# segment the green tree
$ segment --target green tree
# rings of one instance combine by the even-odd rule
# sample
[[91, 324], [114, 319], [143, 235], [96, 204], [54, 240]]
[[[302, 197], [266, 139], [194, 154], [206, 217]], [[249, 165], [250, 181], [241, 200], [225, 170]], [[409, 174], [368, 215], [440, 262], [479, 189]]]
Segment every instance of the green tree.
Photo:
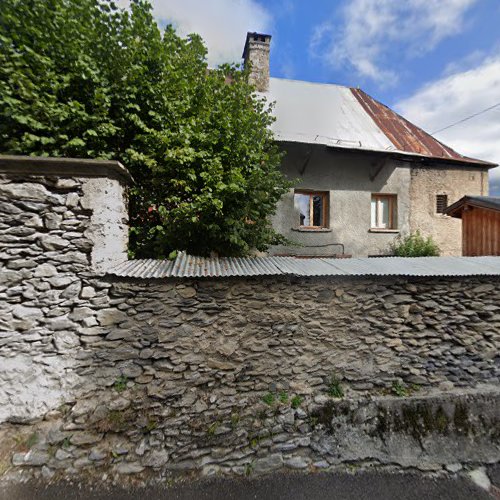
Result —
[[132, 0], [130, 11], [117, 8], [110, 0], [2, 0], [0, 11], [0, 149], [1, 153], [109, 159], [119, 160], [130, 170], [137, 184], [131, 191], [131, 251], [137, 256], [163, 257], [175, 250], [185, 250], [193, 254], [206, 255], [213, 251], [221, 255], [245, 255], [253, 248], [261, 250], [283, 239], [271, 228], [270, 219], [277, 202], [290, 185], [279, 171], [281, 155], [269, 129], [272, 119], [270, 107], [248, 82], [248, 74], [234, 65], [225, 65], [213, 70], [208, 70], [205, 46], [198, 35], [180, 38], [169, 25], [162, 33], [153, 18], [150, 4], [142, 0]]

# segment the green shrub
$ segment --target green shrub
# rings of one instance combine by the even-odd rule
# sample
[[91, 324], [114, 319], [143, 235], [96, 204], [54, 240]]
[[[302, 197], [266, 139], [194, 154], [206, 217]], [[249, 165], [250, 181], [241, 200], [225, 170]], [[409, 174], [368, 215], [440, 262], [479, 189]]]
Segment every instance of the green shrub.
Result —
[[425, 237], [421, 235], [420, 231], [417, 231], [406, 236], [399, 236], [391, 246], [391, 251], [395, 256], [404, 257], [415, 257], [438, 256], [440, 255], [440, 249], [431, 236]]
[[[107, 159], [119, 160], [132, 174], [136, 183], [130, 188], [130, 256], [165, 258], [177, 250], [199, 255], [241, 256], [286, 241], [272, 227], [271, 218], [281, 197], [291, 186], [280, 170], [282, 154], [270, 128], [274, 120], [271, 104], [257, 92], [249, 80], [249, 69], [241, 70], [236, 64], [226, 64], [209, 70], [206, 45], [198, 34], [181, 37], [171, 25], [157, 24], [149, 0], [122, 2], [110, 0], [1, 0], [0, 5], [0, 151], [4, 154]], [[121, 9], [119, 4], [129, 4], [129, 9]]]

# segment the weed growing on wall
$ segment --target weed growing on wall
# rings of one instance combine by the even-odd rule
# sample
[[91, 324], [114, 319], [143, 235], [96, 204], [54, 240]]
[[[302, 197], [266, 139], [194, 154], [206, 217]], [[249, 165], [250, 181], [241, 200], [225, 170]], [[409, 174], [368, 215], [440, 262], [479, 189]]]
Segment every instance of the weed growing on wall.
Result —
[[286, 404], [288, 403], [289, 399], [288, 393], [284, 391], [283, 391], [279, 393], [279, 400], [282, 404]]
[[328, 395], [335, 398], [343, 398], [344, 396], [344, 391], [338, 378], [335, 374], [332, 374], [329, 380], [327, 390]]
[[391, 389], [392, 393], [400, 397], [406, 397], [410, 394], [408, 389], [402, 382], [398, 381], [394, 381]]
[[270, 406], [274, 403], [276, 399], [274, 394], [272, 393], [268, 393], [263, 396], [262, 401], [266, 404]]
[[122, 392], [126, 389], [128, 380], [127, 377], [123, 376], [121, 376], [115, 381], [114, 386], [114, 388], [116, 392]]

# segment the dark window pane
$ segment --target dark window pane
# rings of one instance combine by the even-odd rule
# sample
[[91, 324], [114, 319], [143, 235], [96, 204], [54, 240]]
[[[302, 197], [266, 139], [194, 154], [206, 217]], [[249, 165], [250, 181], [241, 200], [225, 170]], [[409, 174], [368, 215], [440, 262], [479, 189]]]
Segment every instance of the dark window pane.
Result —
[[323, 226], [323, 197], [318, 195], [314, 195], [313, 198], [313, 225], [316, 226]]

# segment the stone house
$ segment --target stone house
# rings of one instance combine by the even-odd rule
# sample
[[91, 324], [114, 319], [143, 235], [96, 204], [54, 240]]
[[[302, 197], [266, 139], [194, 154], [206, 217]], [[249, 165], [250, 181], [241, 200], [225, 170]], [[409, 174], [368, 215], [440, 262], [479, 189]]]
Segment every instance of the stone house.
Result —
[[272, 247], [272, 255], [302, 255], [329, 256], [343, 253], [358, 257], [389, 254], [389, 245], [397, 236], [418, 230], [433, 237], [445, 255], [462, 255], [461, 222], [443, 213], [445, 208], [466, 194], [484, 196], [488, 194], [488, 172], [495, 164], [464, 156], [451, 149], [359, 89], [331, 84], [321, 84], [270, 77], [270, 48], [271, 36], [257, 33], [248, 33], [243, 54], [245, 64], [251, 63], [251, 77], [259, 92], [275, 103], [273, 131], [285, 153], [281, 169], [287, 177], [298, 182], [281, 201], [273, 221], [274, 227], [296, 245]]

